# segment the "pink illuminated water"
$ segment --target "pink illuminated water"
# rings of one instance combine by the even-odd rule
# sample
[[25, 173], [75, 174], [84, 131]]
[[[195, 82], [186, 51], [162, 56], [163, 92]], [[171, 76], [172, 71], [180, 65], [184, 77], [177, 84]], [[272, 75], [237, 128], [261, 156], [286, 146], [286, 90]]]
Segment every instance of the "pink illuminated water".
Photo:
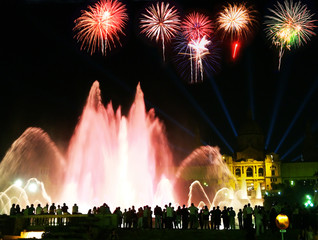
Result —
[[[216, 205], [237, 206], [241, 207], [247, 200], [246, 186], [237, 186], [237, 181], [222, 158], [218, 147], [202, 146], [194, 150], [176, 169], [176, 178], [174, 178], [174, 165], [163, 125], [156, 116], [153, 109], [146, 111], [143, 95], [139, 84], [137, 88], [135, 98], [127, 116], [123, 116], [120, 106], [115, 112], [111, 103], [106, 106], [102, 104], [101, 94], [97, 80], [92, 86], [82, 114], [69, 144], [67, 155], [62, 156], [55, 144], [44, 130], [37, 128], [29, 128], [13, 143], [0, 164], [0, 207], [7, 214], [12, 203], [19, 203], [24, 205], [36, 202], [47, 203], [55, 202], [59, 204], [66, 203], [69, 207], [76, 203], [80, 206], [80, 210], [85, 214], [87, 209], [106, 203], [113, 209], [118, 206], [125, 208], [133, 206], [158, 205], [163, 206], [168, 203], [188, 204], [193, 203], [198, 206], [208, 205], [210, 208]], [[32, 183], [38, 185], [38, 192], [33, 192], [27, 187]], [[17, 178], [23, 182], [23, 187], [14, 185]], [[236, 190], [231, 189], [234, 185]]]
[[171, 184], [171, 173], [172, 155], [169, 149], [167, 140], [164, 133], [164, 128], [161, 122], [156, 118], [153, 110], [146, 112], [143, 94], [139, 84], [137, 88], [135, 98], [127, 117], [123, 116], [119, 107], [115, 112], [110, 102], [106, 107], [102, 104], [99, 84], [96, 80], [91, 88], [84, 110], [69, 145], [64, 190], [61, 199], [66, 199], [70, 204], [77, 203], [83, 206], [98, 206], [105, 202], [112, 207], [119, 206], [123, 207], [151, 205], [155, 203], [159, 204], [174, 201], [170, 191], [158, 193], [157, 186]]

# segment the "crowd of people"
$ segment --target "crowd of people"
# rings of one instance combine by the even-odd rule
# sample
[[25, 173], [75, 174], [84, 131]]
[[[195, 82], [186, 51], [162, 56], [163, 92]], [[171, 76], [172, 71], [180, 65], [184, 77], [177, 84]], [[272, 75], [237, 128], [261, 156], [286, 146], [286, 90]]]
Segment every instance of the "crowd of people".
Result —
[[[262, 234], [266, 229], [270, 229], [275, 232], [277, 228], [275, 221], [276, 217], [280, 212], [286, 214], [290, 220], [290, 227], [298, 229], [306, 229], [310, 227], [316, 229], [318, 221], [318, 208], [308, 209], [298, 205], [292, 207], [287, 204], [278, 205], [274, 204], [270, 209], [266, 209], [262, 206], [254, 206], [254, 209], [249, 203], [242, 208], [236, 211], [231, 207], [222, 207], [217, 206], [209, 209], [206, 205], [199, 209], [193, 203], [189, 206], [179, 206], [175, 208], [171, 203], [167, 204], [163, 208], [157, 205], [153, 209], [148, 205], [137, 209], [133, 206], [122, 211], [119, 206], [112, 212], [107, 204], [105, 203], [99, 207], [95, 207], [89, 210], [87, 216], [93, 216], [99, 214], [116, 214], [117, 218], [117, 227], [120, 228], [132, 229], [137, 228], [142, 229], [146, 228], [167, 229], [209, 229], [216, 230], [255, 229], [256, 235]], [[13, 204], [10, 210], [10, 215], [53, 215], [80, 214], [77, 204], [72, 205], [71, 212], [65, 203], [61, 205], [56, 206], [53, 202], [51, 205], [47, 204], [42, 207], [39, 203], [36, 207], [32, 204], [21, 210], [19, 204]]]

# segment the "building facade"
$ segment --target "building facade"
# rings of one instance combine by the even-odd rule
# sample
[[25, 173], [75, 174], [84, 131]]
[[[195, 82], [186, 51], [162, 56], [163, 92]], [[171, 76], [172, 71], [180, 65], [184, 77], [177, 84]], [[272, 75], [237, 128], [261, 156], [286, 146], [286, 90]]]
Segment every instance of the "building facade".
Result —
[[281, 163], [278, 155], [274, 153], [266, 154], [265, 153], [264, 135], [262, 130], [256, 122], [255, 123], [250, 116], [245, 123], [241, 127], [238, 132], [237, 143], [237, 150], [234, 156], [223, 155], [223, 159], [227, 164], [231, 172], [236, 178], [238, 182], [238, 186], [246, 184], [246, 188], [248, 192], [248, 195], [253, 195], [259, 187], [263, 192], [267, 189], [269, 191], [273, 189], [273, 184], [277, 184], [282, 183], [281, 172]]

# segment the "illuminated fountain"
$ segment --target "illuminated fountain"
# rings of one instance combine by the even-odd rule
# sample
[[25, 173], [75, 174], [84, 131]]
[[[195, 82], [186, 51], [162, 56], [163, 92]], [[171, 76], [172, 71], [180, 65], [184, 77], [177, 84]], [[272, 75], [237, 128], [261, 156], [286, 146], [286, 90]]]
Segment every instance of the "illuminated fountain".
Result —
[[[106, 203], [112, 208], [119, 206], [124, 207], [163, 204], [174, 201], [171, 182], [173, 181], [172, 166], [172, 157], [164, 131], [164, 126], [155, 115], [154, 110], [146, 111], [142, 92], [138, 84], [135, 99], [127, 117], [122, 116], [120, 107], [114, 112], [111, 102], [106, 107], [102, 104], [99, 84], [96, 80], [92, 86], [84, 109], [70, 142], [67, 155], [64, 160], [55, 145], [43, 130], [36, 128], [30, 128], [25, 131], [20, 138], [13, 143], [0, 165], [0, 189], [2, 190], [14, 187], [14, 183], [18, 178], [25, 182], [30, 178], [34, 178], [43, 183], [53, 202], [60, 203], [66, 202], [69, 206], [76, 203], [81, 207], [82, 211]], [[43, 200], [42, 204], [52, 202], [49, 198]], [[23, 190], [23, 196], [31, 196], [27, 191]], [[0, 199], [7, 207], [10, 202]], [[2, 196], [6, 198], [11, 197], [3, 193]], [[25, 206], [31, 200], [24, 200]]]
[[[192, 202], [197, 206], [202, 207], [207, 205], [210, 209], [218, 205], [222, 210], [224, 206], [230, 207], [234, 207], [235, 211], [254, 200], [247, 197], [246, 181], [243, 180], [240, 185], [224, 161], [219, 151], [218, 147], [205, 146], [201, 146], [191, 153], [182, 163], [178, 169], [177, 176], [176, 185], [178, 185], [178, 189], [186, 189], [185, 185], [189, 187], [189, 189], [183, 192], [179, 192], [178, 197], [179, 197], [178, 202], [186, 202], [189, 206]], [[261, 201], [257, 201], [257, 205], [261, 203]], [[257, 196], [259, 198], [260, 191]]]
[[[13, 143], [0, 164], [0, 208], [7, 214], [12, 203], [19, 203], [23, 207], [31, 203], [50, 204], [54, 202], [58, 204], [66, 203], [71, 207], [75, 202], [80, 206], [80, 210], [85, 213], [87, 209], [106, 203], [113, 209], [118, 206], [125, 207], [149, 205], [153, 206], [157, 204], [163, 206], [170, 202], [177, 204], [187, 204], [194, 203], [200, 206], [206, 205], [210, 208], [217, 205], [240, 206], [247, 202], [246, 186], [238, 187], [237, 181], [224, 162], [217, 147], [203, 146], [195, 150], [183, 161], [179, 167], [175, 168], [163, 125], [155, 115], [154, 110], [146, 111], [143, 95], [139, 84], [137, 88], [135, 98], [127, 117], [123, 116], [119, 107], [115, 112], [111, 103], [105, 107], [102, 103], [99, 84], [96, 80], [92, 86], [84, 109], [70, 142], [66, 156], [62, 156], [54, 143], [44, 131], [38, 128], [29, 128]], [[37, 191], [30, 191], [30, 185], [36, 186]], [[18, 178], [24, 184], [17, 185]]]
[[[57, 186], [61, 186], [65, 161], [55, 145], [51, 140], [47, 133], [38, 128], [28, 128], [11, 146], [2, 160], [0, 166], [0, 213], [8, 213], [12, 203], [19, 204], [23, 208], [27, 205], [39, 203], [44, 204], [52, 202], [50, 196], [57, 196], [59, 192]], [[47, 193], [49, 191], [50, 197]]]
[[70, 143], [67, 158], [68, 162], [66, 167], [67, 171], [62, 198], [72, 203], [77, 202], [81, 204], [98, 205], [104, 202], [113, 207], [119, 206], [128, 207], [133, 205], [140, 206], [166, 203], [173, 200], [170, 192], [158, 197], [157, 186], [164, 184], [170, 184], [171, 176], [172, 157], [164, 131], [164, 125], [156, 118], [153, 108], [147, 113], [145, 107], [143, 95], [139, 84], [137, 87], [135, 99], [127, 117], [122, 116], [120, 107], [115, 113], [110, 102], [105, 109], [101, 101], [99, 84], [96, 80], [92, 87], [81, 117]]

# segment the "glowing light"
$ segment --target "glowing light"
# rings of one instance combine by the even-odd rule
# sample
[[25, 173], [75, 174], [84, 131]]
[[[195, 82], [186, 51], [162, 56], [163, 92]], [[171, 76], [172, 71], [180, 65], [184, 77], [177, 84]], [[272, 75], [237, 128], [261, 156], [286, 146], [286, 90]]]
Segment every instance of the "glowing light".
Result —
[[210, 36], [213, 31], [212, 23], [210, 19], [206, 16], [202, 14], [195, 12], [192, 13], [187, 15], [182, 23], [182, 27], [181, 28], [184, 35], [187, 40], [193, 40], [195, 41], [204, 37], [210, 37]]
[[[110, 102], [107, 106], [103, 106], [99, 84], [96, 80], [92, 86], [79, 122], [71, 139], [68, 151], [68, 162], [65, 168], [67, 172], [61, 197], [68, 205], [76, 203], [80, 206], [98, 206], [105, 202], [112, 208], [119, 206], [126, 208], [133, 205], [138, 206], [153, 205], [157, 199], [169, 200], [174, 204], [173, 195], [168, 189], [168, 183], [174, 178], [171, 172], [172, 160], [172, 155], [168, 145], [168, 142], [163, 130], [163, 125], [155, 115], [154, 110], [146, 111], [143, 95], [140, 85], [137, 86], [135, 99], [127, 117], [123, 116], [119, 107], [116, 112]], [[165, 196], [159, 196], [157, 191], [164, 188], [158, 185], [162, 183], [167, 191], [160, 191]]]
[[22, 187], [23, 183], [24, 182], [20, 179], [17, 179], [14, 183], [14, 185], [18, 187]]
[[28, 231], [25, 231], [21, 232], [20, 238], [25, 239], [31, 239], [35, 238], [36, 239], [42, 239], [42, 236], [44, 232], [42, 231], [32, 231], [26, 232]]
[[37, 191], [37, 184], [35, 183], [30, 183], [28, 187], [28, 189], [29, 191], [34, 193], [35, 192]]
[[287, 229], [289, 225], [289, 219], [287, 215], [283, 214], [278, 214], [280, 215], [277, 215], [275, 222], [276, 222], [276, 226], [280, 229]]
[[291, 187], [292, 186], [296, 185], [295, 184], [295, 183], [292, 179], [290, 182]]
[[[197, 82], [200, 77], [203, 81], [203, 59], [206, 55], [210, 54], [209, 51], [210, 50], [206, 47], [212, 42], [208, 40], [207, 41], [206, 36], [205, 36], [201, 39], [195, 39], [197, 40], [192, 39], [188, 45], [190, 49], [190, 60], [191, 62], [193, 58], [194, 64], [194, 70], [195, 80], [193, 81]], [[200, 76], [199, 75], [200, 72]]]
[[92, 54], [99, 49], [103, 55], [106, 55], [107, 49], [111, 49], [111, 45], [115, 45], [115, 40], [119, 41], [119, 33], [124, 34], [123, 29], [126, 24], [128, 17], [125, 5], [120, 2], [116, 0], [101, 0], [92, 6], [88, 6], [88, 10], [82, 11], [82, 15], [75, 20], [75, 26], [73, 30], [77, 32], [75, 36], [78, 42], [82, 42], [81, 45], [81, 49], [85, 49]]
[[195, 83], [204, 81], [204, 72], [209, 73], [208, 70], [214, 70], [214, 66], [217, 66], [219, 58], [218, 50], [213, 40], [207, 36], [203, 36], [202, 38], [192, 39], [189, 40], [183, 35], [178, 36], [175, 49], [178, 54], [178, 62], [183, 71], [183, 75], [190, 79], [190, 83]]
[[312, 203], [312, 199], [311, 195], [308, 195], [308, 193], [305, 197], [305, 202], [304, 203], [305, 207], [312, 207], [315, 205]]
[[223, 6], [223, 10], [219, 13], [218, 19], [217, 17], [218, 30], [222, 30], [224, 35], [229, 34], [232, 40], [233, 39], [238, 39], [245, 38], [251, 31], [251, 26], [252, 28], [254, 21], [255, 23], [255, 19], [254, 15], [255, 11], [250, 8], [246, 7], [245, 4], [237, 4], [239, 5], [233, 4], [234, 5], [228, 4], [227, 6]]
[[255, 22], [255, 11], [247, 7], [243, 3], [238, 5], [234, 4], [233, 5], [229, 4], [227, 6], [223, 6], [223, 10], [219, 14], [217, 21], [218, 27], [218, 31], [222, 31], [224, 37], [229, 34], [231, 40], [235, 41], [233, 44], [233, 49], [232, 58], [235, 59], [238, 51], [239, 45], [238, 41], [246, 38], [251, 32], [252, 27]]
[[165, 60], [165, 42], [170, 41], [170, 39], [176, 35], [179, 29], [180, 21], [178, 13], [174, 6], [170, 7], [169, 8], [169, 4], [165, 4], [163, 1], [160, 5], [158, 2], [156, 6], [152, 5], [146, 9], [147, 14], [142, 14], [143, 18], [141, 18], [140, 23], [140, 28], [142, 29], [141, 33], [145, 33], [145, 35], [151, 39], [155, 38], [157, 42], [161, 39], [163, 52], [163, 57]]
[[283, 55], [285, 50], [291, 50], [292, 47], [298, 47], [310, 40], [310, 37], [315, 34], [313, 30], [316, 26], [314, 24], [314, 20], [312, 20], [313, 14], [311, 14], [306, 5], [303, 5], [300, 1], [295, 3], [292, 0], [288, 1], [287, 0], [282, 4], [278, 2], [276, 6], [275, 4], [275, 9], [268, 9], [273, 15], [269, 16], [265, 16], [266, 31], [268, 39], [270, 39], [273, 45], [277, 46], [279, 49], [279, 59], [278, 70], [281, 66], [281, 59]]
[[239, 43], [237, 42], [236, 41], [233, 45], [233, 53], [232, 58], [235, 59], [237, 54], [237, 51], [239, 47]]

